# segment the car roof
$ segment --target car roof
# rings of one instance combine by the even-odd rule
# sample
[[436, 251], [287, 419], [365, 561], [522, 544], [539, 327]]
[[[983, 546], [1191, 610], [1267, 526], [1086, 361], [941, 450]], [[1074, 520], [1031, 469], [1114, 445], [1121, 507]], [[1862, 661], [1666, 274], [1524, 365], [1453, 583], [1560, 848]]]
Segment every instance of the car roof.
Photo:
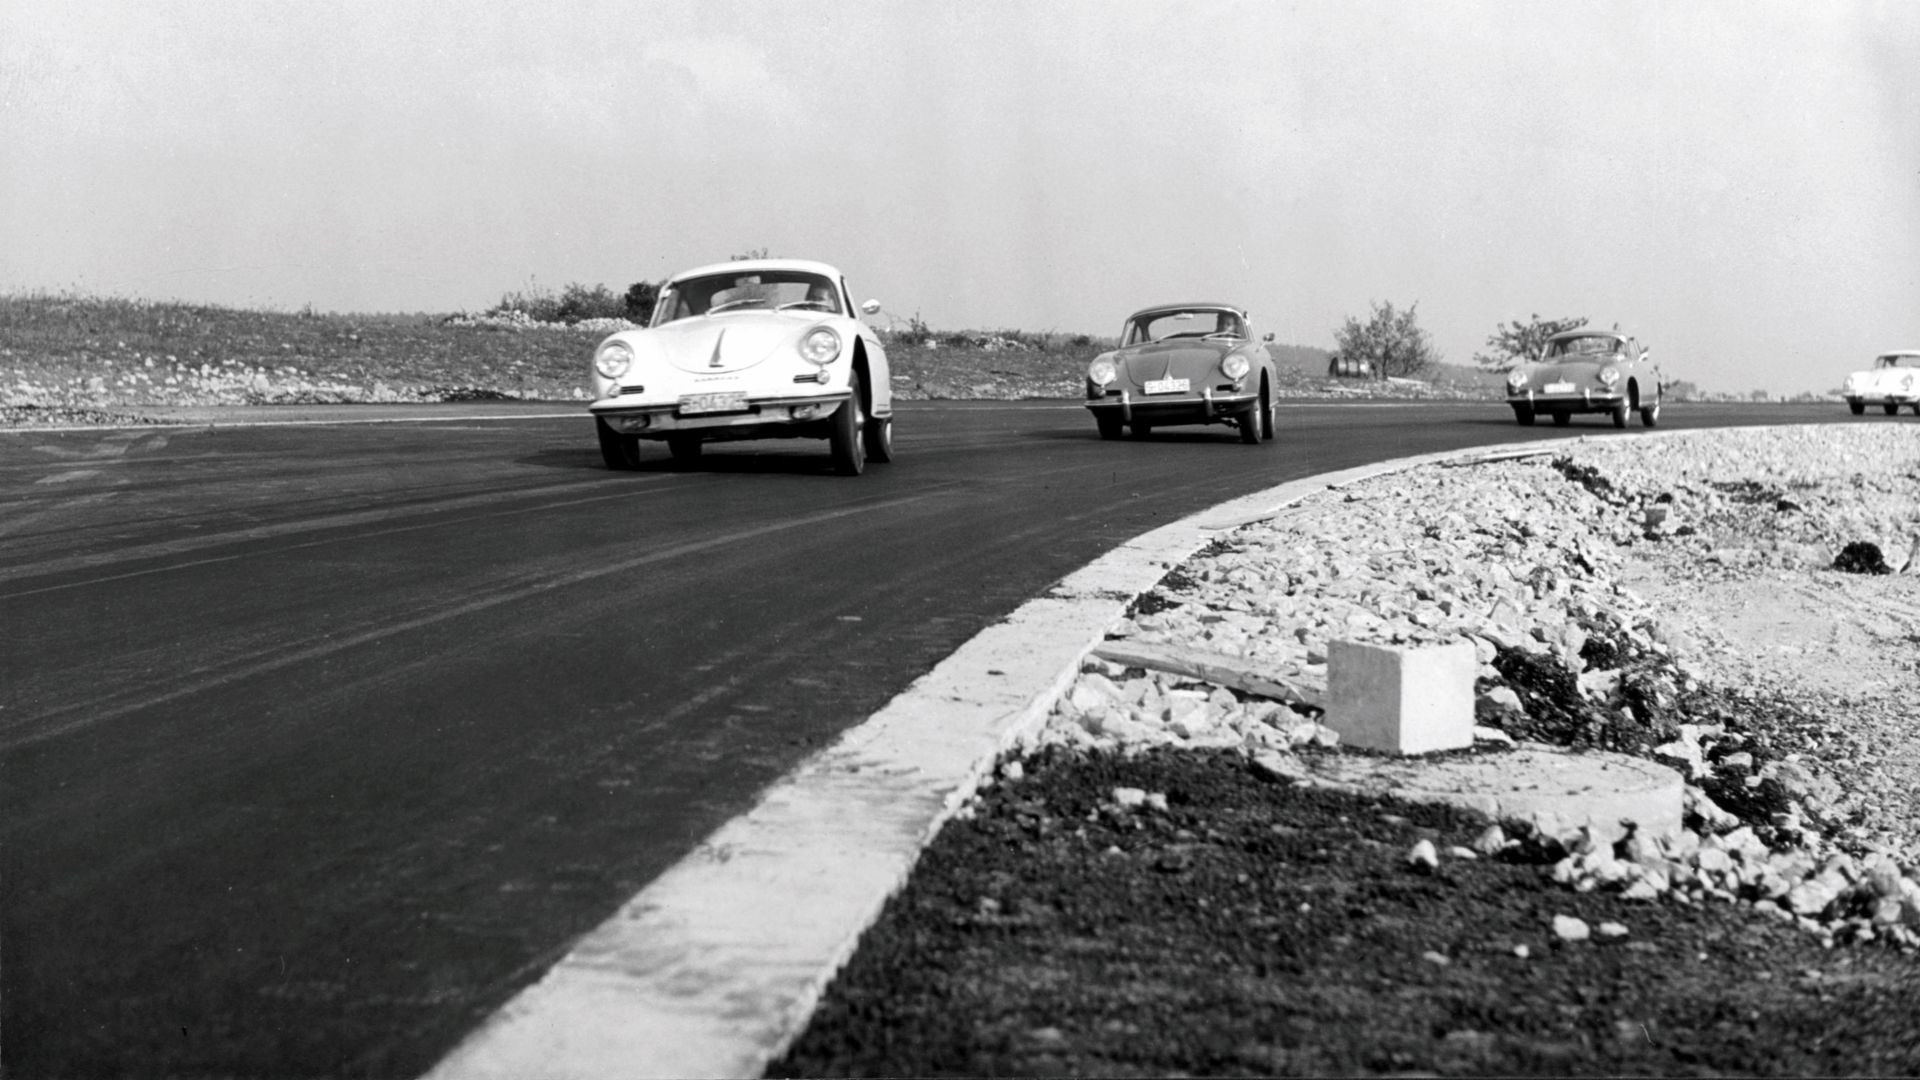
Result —
[[1550, 336], [1547, 340], [1552, 341], [1594, 336], [1602, 336], [1620, 338], [1626, 338], [1632, 336], [1626, 332], [1618, 330], [1581, 329], [1565, 330]]
[[727, 272], [746, 273], [762, 271], [793, 271], [821, 274], [837, 281], [842, 274], [838, 269], [826, 263], [810, 260], [778, 258], [766, 259], [734, 260], [697, 267], [675, 274], [669, 282], [710, 274]]
[[1880, 353], [1877, 358], [1896, 357], [1920, 357], [1920, 349], [1897, 349]]
[[1147, 315], [1163, 312], [1189, 310], [1224, 310], [1231, 311], [1245, 319], [1246, 311], [1236, 305], [1226, 303], [1208, 302], [1174, 303], [1157, 305], [1139, 310], [1128, 317], [1128, 321]]

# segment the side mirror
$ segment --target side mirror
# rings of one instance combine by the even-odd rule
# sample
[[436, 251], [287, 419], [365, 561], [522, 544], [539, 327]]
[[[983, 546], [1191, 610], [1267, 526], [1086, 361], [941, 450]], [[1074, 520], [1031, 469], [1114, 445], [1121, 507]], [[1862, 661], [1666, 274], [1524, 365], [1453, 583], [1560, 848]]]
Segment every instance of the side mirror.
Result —
[[1650, 349], [1646, 348], [1641, 348], [1639, 355], [1640, 362], [1644, 362], [1648, 360], [1650, 356]]
[[1268, 332], [1263, 335], [1261, 340], [1264, 342], [1271, 342], [1274, 340], [1275, 336], [1273, 332]]
[[876, 299], [869, 299], [860, 305], [860, 310], [867, 315], [872, 315], [878, 313], [881, 309], [881, 303]]

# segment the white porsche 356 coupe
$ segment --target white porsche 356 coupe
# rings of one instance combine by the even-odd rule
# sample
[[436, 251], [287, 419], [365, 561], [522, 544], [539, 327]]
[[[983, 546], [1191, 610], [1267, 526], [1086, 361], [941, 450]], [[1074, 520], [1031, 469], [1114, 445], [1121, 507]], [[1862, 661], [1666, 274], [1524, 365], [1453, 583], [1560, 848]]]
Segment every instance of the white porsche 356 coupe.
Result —
[[[794, 437], [827, 438], [835, 467], [844, 474], [860, 475], [867, 461], [886, 462], [893, 458], [891, 384], [885, 353], [878, 336], [857, 316], [842, 273], [825, 263], [787, 259], [757, 259], [710, 265], [679, 273], [662, 286], [648, 328], [619, 331], [603, 340], [592, 357], [592, 412], [604, 461], [610, 469], [638, 468], [640, 440], [665, 441], [675, 461], [692, 462], [708, 441]], [[872, 315], [880, 307], [871, 299], [858, 310]]]

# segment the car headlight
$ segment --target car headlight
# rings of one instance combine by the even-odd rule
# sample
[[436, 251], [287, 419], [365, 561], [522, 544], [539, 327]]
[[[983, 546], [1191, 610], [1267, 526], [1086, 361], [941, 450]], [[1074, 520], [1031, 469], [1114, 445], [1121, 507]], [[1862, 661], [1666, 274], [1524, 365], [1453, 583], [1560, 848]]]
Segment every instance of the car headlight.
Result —
[[1105, 357], [1098, 357], [1090, 363], [1088, 370], [1088, 378], [1090, 382], [1103, 387], [1116, 379], [1116, 368], [1111, 358]]
[[1915, 378], [1914, 374], [1908, 374], [1902, 377], [1901, 385], [1903, 392], [1909, 392], [1913, 390]]
[[1845, 383], [1846, 388], [1850, 390], [1857, 389], [1863, 381], [1860, 373], [1856, 372], [1848, 374]]
[[603, 343], [596, 353], [594, 359], [594, 367], [601, 376], [607, 379], [617, 379], [628, 371], [633, 362], [634, 356], [632, 348], [624, 342], [615, 340]]
[[824, 365], [831, 362], [838, 356], [841, 346], [841, 336], [830, 326], [818, 326], [807, 332], [801, 340], [799, 351], [804, 359], [817, 365]]
[[1610, 367], [1604, 367], [1597, 371], [1596, 378], [1602, 385], [1610, 388], [1616, 385], [1621, 377], [1617, 369]]
[[1516, 391], [1524, 387], [1528, 381], [1528, 377], [1524, 371], [1516, 369], [1507, 376], [1506, 385], [1510, 391]]
[[1251, 365], [1245, 356], [1237, 354], [1233, 354], [1226, 357], [1221, 364], [1222, 371], [1230, 378], [1237, 380], [1248, 374]]

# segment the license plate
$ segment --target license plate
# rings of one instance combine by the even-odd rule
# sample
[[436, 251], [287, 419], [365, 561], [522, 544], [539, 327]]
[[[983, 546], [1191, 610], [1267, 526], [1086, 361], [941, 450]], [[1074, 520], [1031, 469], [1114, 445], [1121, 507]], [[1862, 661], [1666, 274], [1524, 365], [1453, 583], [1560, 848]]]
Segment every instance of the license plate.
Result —
[[1144, 393], [1151, 395], [1157, 394], [1180, 393], [1189, 391], [1189, 380], [1185, 378], [1166, 378], [1145, 381], [1143, 385]]
[[1570, 382], [1554, 382], [1546, 384], [1542, 387], [1542, 393], [1555, 394], [1571, 393], [1574, 389], [1574, 385]]
[[745, 393], [735, 391], [698, 394], [682, 396], [679, 403], [679, 412], [683, 415], [745, 411], [748, 407]]

